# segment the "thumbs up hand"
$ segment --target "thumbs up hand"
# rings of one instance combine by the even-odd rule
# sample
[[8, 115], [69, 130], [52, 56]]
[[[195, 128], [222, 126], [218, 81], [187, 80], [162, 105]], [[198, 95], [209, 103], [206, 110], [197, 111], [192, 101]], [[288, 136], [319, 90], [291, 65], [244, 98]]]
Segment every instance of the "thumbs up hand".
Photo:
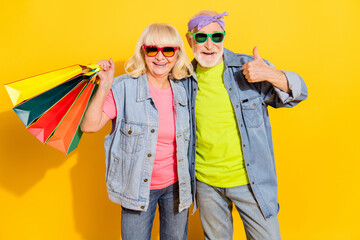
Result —
[[287, 79], [284, 73], [281, 71], [277, 69], [266, 64], [264, 60], [262, 59], [257, 50], [257, 45], [253, 50], [253, 52], [254, 60], [246, 63], [242, 66], [245, 77], [249, 83], [253, 83], [258, 82], [267, 81], [271, 83], [275, 86], [279, 87], [283, 90], [288, 91], [288, 84]]

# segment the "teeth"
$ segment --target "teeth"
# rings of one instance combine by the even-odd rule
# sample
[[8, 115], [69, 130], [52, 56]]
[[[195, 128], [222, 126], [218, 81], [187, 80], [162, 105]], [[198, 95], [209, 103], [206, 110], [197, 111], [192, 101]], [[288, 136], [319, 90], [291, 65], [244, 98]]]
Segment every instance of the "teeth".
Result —
[[165, 66], [166, 64], [165, 62], [164, 64], [156, 63], [154, 62], [155, 65], [161, 66]]

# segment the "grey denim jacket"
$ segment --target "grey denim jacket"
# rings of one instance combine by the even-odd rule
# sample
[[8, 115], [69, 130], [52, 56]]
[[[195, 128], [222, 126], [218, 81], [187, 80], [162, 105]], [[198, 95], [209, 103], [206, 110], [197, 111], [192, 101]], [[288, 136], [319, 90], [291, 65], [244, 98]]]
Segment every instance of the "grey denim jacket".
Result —
[[[138, 78], [134, 79], [125, 74], [114, 79], [112, 89], [116, 105], [117, 112], [117, 116], [113, 121], [112, 130], [110, 134], [105, 137], [106, 173], [106, 180], [108, 195], [111, 201], [120, 204], [124, 207], [133, 210], [146, 211], [149, 205], [150, 185], [158, 134], [158, 112], [150, 94], [146, 74], [142, 75]], [[190, 124], [189, 113], [185, 88], [180, 81], [175, 81], [169, 80], [174, 94], [174, 101], [176, 116], [175, 124], [176, 126], [176, 153], [179, 190], [179, 212], [191, 206], [192, 200], [189, 166], [188, 161], [188, 149], [190, 138]]]
[[[242, 65], [250, 61], [254, 60], [253, 56], [242, 54], [236, 54], [224, 48], [224, 57], [225, 67], [223, 77], [224, 83], [227, 90], [235, 113], [242, 144], [242, 150], [246, 168], [251, 188], [265, 218], [268, 218], [277, 214], [279, 209], [277, 190], [277, 177], [276, 173], [270, 121], [267, 107], [271, 106], [275, 108], [284, 107], [293, 107], [303, 100], [307, 98], [308, 93], [306, 85], [302, 78], [298, 74], [288, 71], [283, 71], [288, 79], [291, 94], [285, 93], [268, 82], [249, 83], [243, 74]], [[191, 181], [195, 193], [195, 167], [196, 145], [196, 132], [195, 107], [198, 84], [195, 71], [191, 77], [182, 82], [187, 90], [188, 98], [188, 102], [191, 118], [191, 138], [189, 152], [189, 163], [191, 170]], [[197, 63], [194, 59], [193, 63], [195, 70]], [[265, 60], [268, 65], [273, 66], [272, 64]], [[196, 204], [193, 210], [196, 211]], [[194, 194], [194, 202], [196, 203]]]

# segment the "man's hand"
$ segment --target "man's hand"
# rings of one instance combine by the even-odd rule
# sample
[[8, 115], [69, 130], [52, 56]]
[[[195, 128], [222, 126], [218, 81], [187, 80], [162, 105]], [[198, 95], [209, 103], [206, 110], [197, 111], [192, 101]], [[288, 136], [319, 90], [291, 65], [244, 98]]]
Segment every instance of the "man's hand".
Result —
[[253, 50], [254, 60], [246, 63], [242, 66], [243, 68], [243, 73], [248, 82], [252, 83], [257, 82], [268, 81], [274, 86], [280, 89], [285, 92], [291, 92], [288, 86], [288, 82], [285, 74], [281, 71], [277, 69], [266, 64], [257, 51], [257, 46]]

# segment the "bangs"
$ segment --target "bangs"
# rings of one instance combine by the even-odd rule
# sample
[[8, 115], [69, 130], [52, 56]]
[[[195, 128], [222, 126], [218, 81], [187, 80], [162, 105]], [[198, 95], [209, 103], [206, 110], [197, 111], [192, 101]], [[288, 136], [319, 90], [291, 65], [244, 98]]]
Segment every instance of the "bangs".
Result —
[[177, 31], [170, 26], [166, 24], [159, 24], [157, 25], [153, 25], [149, 27], [147, 34], [145, 34], [144, 43], [144, 45], [155, 45], [174, 46], [180, 46], [180, 43], [179, 43]]

